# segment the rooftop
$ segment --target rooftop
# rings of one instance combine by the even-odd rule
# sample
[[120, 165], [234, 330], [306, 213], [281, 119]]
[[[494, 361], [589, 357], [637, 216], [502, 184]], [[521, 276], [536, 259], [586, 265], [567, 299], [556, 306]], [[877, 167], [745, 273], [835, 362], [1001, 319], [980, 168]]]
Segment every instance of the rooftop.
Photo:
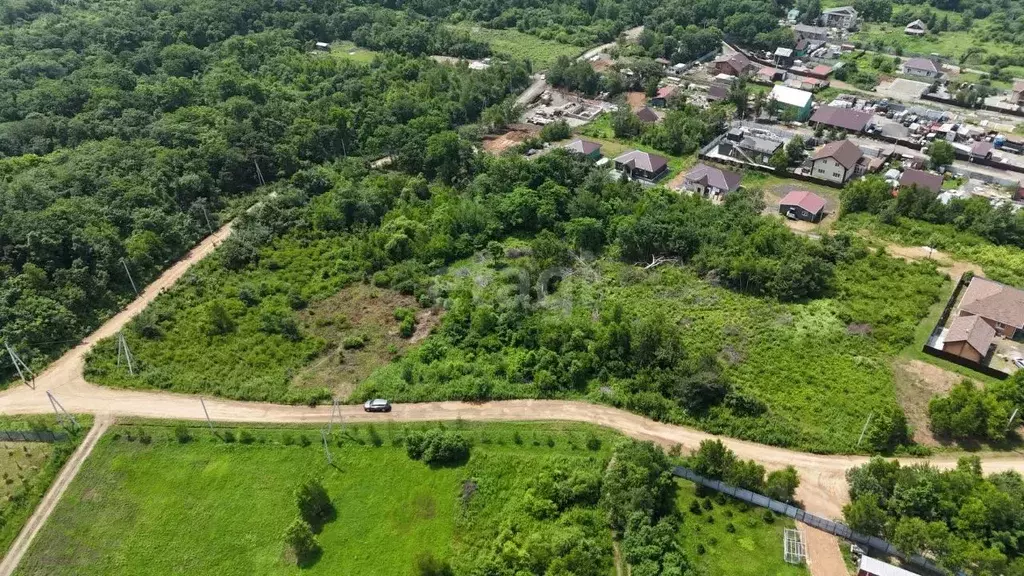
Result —
[[849, 131], [859, 132], [864, 130], [871, 120], [873, 115], [868, 112], [846, 108], [842, 108], [831, 106], [822, 106], [811, 116], [811, 122], [822, 123], [831, 126], [842, 128]]
[[944, 340], [947, 343], [965, 342], [984, 357], [987, 353], [990, 346], [995, 336], [995, 330], [979, 316], [973, 315], [958, 316], [951, 322]]
[[918, 576], [906, 570], [879, 560], [863, 555], [858, 566], [858, 570], [862, 573], [866, 573], [875, 576]]
[[785, 58], [791, 57], [793, 54], [793, 49], [789, 48], [780, 47], [776, 49], [775, 54], [777, 56]]
[[805, 107], [811, 102], [813, 95], [809, 92], [789, 87], [776, 85], [772, 90], [770, 94], [770, 99], [775, 100], [784, 104], [801, 108]]
[[798, 206], [811, 213], [815, 214], [824, 209], [826, 205], [826, 201], [818, 195], [808, 191], [791, 191], [780, 201], [780, 205], [793, 205]]
[[974, 276], [961, 298], [960, 310], [993, 321], [1020, 329], [1024, 329], [1024, 291], [1007, 285], [978, 276]]
[[940, 72], [940, 67], [935, 61], [925, 58], [909, 58], [904, 64], [904, 68], [920, 70], [925, 70], [933, 72]]
[[993, 147], [993, 143], [985, 141], [981, 141], [974, 144], [971, 148], [971, 153], [973, 156], [984, 157], [988, 155], [992, 151]]
[[861, 158], [862, 152], [858, 146], [849, 140], [844, 139], [826, 144], [815, 151], [812, 160], [819, 160], [827, 158], [833, 159], [848, 170], [853, 168]]
[[659, 119], [658, 115], [650, 108], [645, 106], [637, 111], [636, 114], [639, 119], [644, 122], [651, 123], [656, 123]]
[[676, 92], [678, 87], [673, 85], [667, 85], [659, 88], [656, 94], [656, 98], [668, 98]]
[[597, 143], [581, 139], [576, 139], [564, 145], [564, 149], [586, 155], [591, 154], [601, 149], [601, 145]]
[[706, 185], [711, 186], [720, 190], [734, 191], [739, 188], [742, 175], [721, 169], [701, 163], [699, 163], [685, 175], [686, 182], [701, 182]]
[[915, 186], [928, 189], [936, 193], [940, 193], [943, 179], [942, 175], [927, 172], [915, 169], [907, 169], [903, 174], [899, 182], [901, 187], [910, 186]]
[[629, 165], [634, 168], [648, 172], [655, 173], [663, 169], [667, 164], [667, 159], [659, 155], [649, 153], [637, 150], [631, 150], [615, 158], [614, 162]]

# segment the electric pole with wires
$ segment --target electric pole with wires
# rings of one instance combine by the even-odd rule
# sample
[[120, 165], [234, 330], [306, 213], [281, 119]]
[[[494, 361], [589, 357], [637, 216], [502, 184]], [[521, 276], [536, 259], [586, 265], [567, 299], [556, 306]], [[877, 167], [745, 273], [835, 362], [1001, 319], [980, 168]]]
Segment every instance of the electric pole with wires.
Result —
[[5, 342], [4, 346], [10, 357], [19, 376], [23, 383], [33, 389], [35, 388], [34, 379], [35, 381], [35, 374], [21, 358], [10, 344]]
[[134, 364], [133, 357], [130, 350], [124, 335], [123, 332], [119, 332], [117, 344], [118, 348], [117, 355], [117, 366], [120, 367], [122, 358], [123, 355], [130, 375], [134, 375]]

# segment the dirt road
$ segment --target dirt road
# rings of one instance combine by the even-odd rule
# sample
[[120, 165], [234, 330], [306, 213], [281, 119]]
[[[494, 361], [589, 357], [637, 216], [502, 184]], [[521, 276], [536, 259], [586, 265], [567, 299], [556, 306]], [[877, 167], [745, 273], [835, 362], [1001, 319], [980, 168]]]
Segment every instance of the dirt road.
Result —
[[86, 459], [111, 422], [106, 418], [98, 418], [91, 429], [77, 449], [63, 468], [13, 543], [8, 553], [0, 562], [0, 576], [11, 576], [29, 547], [32, 541], [56, 506], [68, 486], [77, 474]]
[[[770, 470], [793, 464], [802, 479], [796, 496], [809, 511], [827, 517], [838, 517], [847, 498], [845, 471], [866, 461], [864, 456], [829, 456], [805, 453], [710, 434], [686, 427], [659, 423], [643, 417], [607, 406], [571, 401], [518, 400], [482, 403], [445, 402], [397, 405], [390, 414], [367, 414], [358, 406], [342, 407], [342, 417], [349, 421], [428, 421], [443, 420], [536, 421], [544, 420], [586, 422], [611, 428], [635, 438], [652, 440], [667, 446], [678, 444], [689, 450], [695, 449], [702, 440], [719, 438], [741, 458], [756, 460]], [[68, 411], [95, 414], [101, 423], [118, 416], [202, 420], [204, 414], [198, 397], [160, 392], [121, 390], [96, 387], [83, 378], [84, 356], [98, 340], [116, 333], [162, 291], [183, 276], [190, 266], [211, 252], [230, 232], [230, 224], [205, 240], [146, 289], [136, 301], [55, 362], [37, 378], [35, 389], [20, 384], [0, 393], [0, 414], [43, 414], [52, 411], [45, 392], [51, 390]], [[329, 421], [330, 407], [290, 406], [211, 399], [205, 403], [213, 420], [229, 422], [313, 423]], [[835, 575], [825, 567], [834, 567], [839, 548], [815, 539], [816, 558], [810, 560], [814, 575]], [[1024, 472], [1024, 456], [1015, 454], [1004, 456], [987, 456], [982, 463], [987, 473], [1009, 470]], [[945, 456], [931, 461], [934, 466], [948, 468], [955, 465], [955, 457]], [[42, 524], [49, 509], [40, 506]]]

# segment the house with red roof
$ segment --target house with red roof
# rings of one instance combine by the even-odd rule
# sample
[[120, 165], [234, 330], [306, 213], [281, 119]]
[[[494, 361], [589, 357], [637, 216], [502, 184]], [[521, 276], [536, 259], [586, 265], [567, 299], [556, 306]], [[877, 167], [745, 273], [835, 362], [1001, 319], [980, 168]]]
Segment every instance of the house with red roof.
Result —
[[667, 105], [668, 101], [678, 90], [678, 86], [672, 85], [667, 85], [659, 88], [654, 96], [650, 100], [651, 106], [664, 107]]
[[788, 218], [795, 220], [801, 220], [814, 223], [820, 222], [824, 214], [824, 210], [826, 206], [826, 201], [818, 195], [808, 191], [790, 191], [780, 202], [779, 213]]

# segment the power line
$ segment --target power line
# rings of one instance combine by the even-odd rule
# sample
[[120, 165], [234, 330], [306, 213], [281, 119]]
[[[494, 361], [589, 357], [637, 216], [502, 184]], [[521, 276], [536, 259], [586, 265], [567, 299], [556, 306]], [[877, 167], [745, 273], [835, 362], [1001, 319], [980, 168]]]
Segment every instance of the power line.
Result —
[[23, 383], [31, 388], [35, 388], [34, 382], [35, 378], [35, 374], [24, 362], [10, 344], [5, 342], [4, 345], [17, 371], [19, 376]]
[[123, 332], [118, 332], [118, 339], [117, 344], [118, 348], [117, 365], [120, 368], [122, 356], [122, 352], [130, 375], [134, 375], [134, 364], [132, 355]]

